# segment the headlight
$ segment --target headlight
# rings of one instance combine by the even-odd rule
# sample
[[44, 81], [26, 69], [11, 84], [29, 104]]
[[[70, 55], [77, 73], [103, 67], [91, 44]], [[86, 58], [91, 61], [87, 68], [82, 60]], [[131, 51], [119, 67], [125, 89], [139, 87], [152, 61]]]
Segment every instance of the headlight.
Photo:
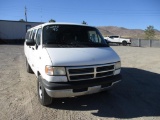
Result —
[[45, 73], [48, 75], [66, 75], [66, 72], [64, 67], [56, 67], [46, 66], [45, 69]]
[[115, 69], [120, 69], [121, 67], [121, 62], [117, 62], [116, 64], [115, 62]]
[[117, 62], [116, 64], [115, 62], [115, 68], [114, 75], [120, 74], [121, 68], [121, 62]]

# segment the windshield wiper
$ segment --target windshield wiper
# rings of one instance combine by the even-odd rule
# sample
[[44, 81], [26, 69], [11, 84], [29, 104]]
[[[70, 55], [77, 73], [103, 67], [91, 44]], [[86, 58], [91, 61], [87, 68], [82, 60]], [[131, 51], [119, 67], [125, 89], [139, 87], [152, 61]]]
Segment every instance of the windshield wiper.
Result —
[[51, 43], [53, 44], [43, 44], [44, 47], [83, 47], [81, 45], [75, 44], [63, 44], [65, 43], [61, 44], [57, 44], [53, 43], [55, 44]]
[[90, 42], [84, 42], [81, 44], [86, 45], [89, 47], [109, 47], [107, 46], [109, 45], [100, 43]]
[[106, 44], [97, 43], [91, 42], [78, 42], [64, 43], [59, 42], [55, 43], [53, 42], [49, 42], [45, 44], [42, 45], [45, 47], [108, 47], [108, 45]]

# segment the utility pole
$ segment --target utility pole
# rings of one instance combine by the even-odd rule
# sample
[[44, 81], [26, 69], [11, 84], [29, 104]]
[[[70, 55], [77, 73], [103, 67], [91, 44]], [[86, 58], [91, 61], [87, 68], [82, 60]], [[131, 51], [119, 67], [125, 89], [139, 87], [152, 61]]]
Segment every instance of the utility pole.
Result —
[[27, 9], [25, 5], [25, 20], [27, 23]]

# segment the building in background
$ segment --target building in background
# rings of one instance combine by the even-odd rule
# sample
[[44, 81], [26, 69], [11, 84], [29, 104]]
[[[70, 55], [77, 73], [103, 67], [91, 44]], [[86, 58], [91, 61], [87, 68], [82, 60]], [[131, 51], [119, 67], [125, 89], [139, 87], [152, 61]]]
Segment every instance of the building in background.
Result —
[[0, 41], [5, 41], [7, 43], [23, 43], [25, 38], [26, 31], [30, 28], [40, 24], [44, 24], [41, 22], [30, 22], [14, 21], [4, 20], [0, 20]]

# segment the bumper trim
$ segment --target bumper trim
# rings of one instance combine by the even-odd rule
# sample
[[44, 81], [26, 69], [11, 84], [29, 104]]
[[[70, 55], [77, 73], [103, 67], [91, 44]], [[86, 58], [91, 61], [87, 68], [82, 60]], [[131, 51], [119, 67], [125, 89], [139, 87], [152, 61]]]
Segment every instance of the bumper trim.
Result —
[[122, 78], [121, 74], [117, 74], [119, 75], [110, 76], [110, 77], [99, 78], [91, 80], [82, 81], [78, 81], [70, 82], [72, 81], [64, 82], [49, 82], [43, 79], [42, 81], [41, 81], [44, 87], [49, 90], [56, 90], [71, 89], [78, 89], [91, 87], [95, 86], [104, 85], [109, 83], [113, 83], [122, 79]]
[[114, 82], [111, 84], [112, 85], [104, 88], [103, 89], [100, 85], [98, 86], [88, 87], [88, 90], [87, 91], [79, 92], [73, 92], [73, 89], [69, 89], [57, 90], [50, 90], [46, 88], [45, 91], [46, 89], [47, 94], [51, 97], [56, 98], [60, 98], [73, 97], [78, 96], [91, 94], [96, 93], [107, 90], [107, 89], [111, 87], [113, 85], [121, 81], [121, 80]]

